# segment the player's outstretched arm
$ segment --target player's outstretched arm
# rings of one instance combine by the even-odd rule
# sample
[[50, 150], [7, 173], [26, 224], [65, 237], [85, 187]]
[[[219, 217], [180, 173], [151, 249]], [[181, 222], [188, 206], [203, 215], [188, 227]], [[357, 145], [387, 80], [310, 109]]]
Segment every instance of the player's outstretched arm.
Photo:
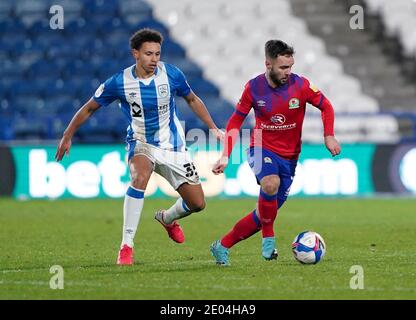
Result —
[[69, 151], [72, 143], [72, 138], [78, 128], [97, 110], [100, 106], [96, 101], [91, 98], [88, 102], [81, 107], [74, 116], [66, 129], [63, 134], [63, 136], [58, 145], [57, 150], [55, 156], [55, 160], [58, 161], [62, 160], [62, 159], [65, 154], [69, 155]]
[[190, 107], [193, 111], [207, 126], [214, 134], [218, 140], [223, 141], [224, 139], [224, 132], [217, 127], [214, 122], [211, 116], [202, 100], [192, 91], [187, 95], [184, 98]]

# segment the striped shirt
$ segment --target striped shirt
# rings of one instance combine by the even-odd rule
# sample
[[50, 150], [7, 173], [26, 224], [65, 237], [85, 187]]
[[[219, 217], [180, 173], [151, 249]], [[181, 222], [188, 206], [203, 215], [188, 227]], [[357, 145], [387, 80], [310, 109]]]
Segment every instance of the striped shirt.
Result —
[[177, 109], [174, 96], [186, 96], [192, 91], [182, 71], [174, 66], [163, 62], [159, 62], [154, 75], [149, 78], [143, 79], [137, 78], [135, 74], [135, 65], [129, 67], [111, 77], [99, 86], [93, 98], [100, 106], [105, 106], [119, 99], [119, 106], [130, 122], [127, 130], [127, 141], [131, 142], [135, 140], [147, 143], [163, 149], [178, 151], [185, 151], [185, 134], [177, 115]]

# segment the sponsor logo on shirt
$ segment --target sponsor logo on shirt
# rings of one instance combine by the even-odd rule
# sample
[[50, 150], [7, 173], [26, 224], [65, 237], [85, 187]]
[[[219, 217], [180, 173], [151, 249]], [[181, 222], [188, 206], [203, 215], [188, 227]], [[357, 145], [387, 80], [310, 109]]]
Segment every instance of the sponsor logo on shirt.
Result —
[[267, 130], [276, 131], [280, 131], [292, 129], [296, 128], [296, 123], [294, 123], [286, 125], [269, 125], [262, 123], [260, 125], [260, 129]]
[[272, 116], [270, 120], [274, 123], [276, 124], [283, 125], [285, 123], [286, 119], [284, 115], [280, 114], [275, 114], [277, 115]]
[[159, 115], [161, 115], [166, 114], [169, 110], [169, 105], [167, 104], [163, 105], [159, 105], [158, 108]]
[[294, 109], [299, 108], [300, 104], [299, 103], [299, 99], [295, 98], [291, 98], [289, 101], [289, 109]]
[[260, 125], [260, 129], [277, 131], [276, 130], [282, 131], [280, 130], [287, 130], [296, 128], [296, 123], [289, 124], [285, 124], [286, 120], [285, 116], [281, 114], [276, 114], [270, 118], [270, 121], [274, 124], [269, 124], [261, 123]]

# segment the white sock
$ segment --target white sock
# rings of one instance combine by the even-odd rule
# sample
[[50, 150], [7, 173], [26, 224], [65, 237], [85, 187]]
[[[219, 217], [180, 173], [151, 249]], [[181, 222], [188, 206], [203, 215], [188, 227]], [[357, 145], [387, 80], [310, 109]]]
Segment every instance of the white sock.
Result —
[[181, 218], [185, 217], [191, 214], [192, 212], [187, 206], [181, 197], [175, 203], [173, 206], [166, 210], [164, 215], [164, 219], [163, 219], [166, 224], [170, 224], [174, 221]]
[[143, 206], [144, 198], [144, 191], [142, 190], [136, 189], [130, 186], [127, 191], [125, 196], [124, 203], [123, 214], [124, 218], [123, 225], [123, 232], [122, 247], [125, 243], [130, 247], [134, 247], [134, 239], [140, 218]]

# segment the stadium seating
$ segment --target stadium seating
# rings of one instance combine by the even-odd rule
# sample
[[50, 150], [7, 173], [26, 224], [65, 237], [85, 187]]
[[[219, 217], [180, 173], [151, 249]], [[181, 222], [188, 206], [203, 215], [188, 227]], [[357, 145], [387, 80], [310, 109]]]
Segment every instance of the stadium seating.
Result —
[[[232, 106], [220, 96], [218, 88], [204, 78], [201, 68], [193, 61], [187, 57], [186, 50], [171, 38], [168, 26], [154, 18], [152, 6], [147, 2], [140, 0], [55, 0], [23, 0], [13, 1], [9, 0], [0, 2], [0, 94], [1, 140], [22, 139], [58, 139], [75, 112], [95, 91], [99, 84], [112, 75], [133, 63], [129, 48], [129, 38], [134, 31], [146, 27], [157, 29], [164, 35], [162, 60], [176, 65], [183, 70], [194, 90], [203, 99], [208, 98], [214, 109], [225, 105], [228, 110], [221, 114], [227, 117], [232, 113]], [[111, 107], [99, 111], [80, 129], [75, 138], [81, 142], [120, 142], [125, 135], [127, 123], [115, 102]], [[52, 5], [61, 5], [64, 10], [64, 30], [52, 30], [49, 25], [50, 14], [49, 10]], [[206, 126], [200, 122], [186, 104], [177, 97], [178, 105], [189, 130], [194, 125], [206, 130]], [[222, 119], [221, 124], [226, 125]]]
[[[403, 106], [416, 104], [416, 88], [404, 83], [396, 67], [392, 66], [372, 41], [371, 36], [343, 30], [349, 16], [345, 6], [330, 0], [311, 2], [307, 0], [245, 0], [175, 1], [165, 0], [3, 0], [0, 5], [0, 140], [25, 139], [57, 139], [77, 109], [92, 95], [99, 84], [115, 73], [133, 63], [128, 44], [130, 35], [139, 28], [148, 27], [158, 29], [166, 37], [162, 49], [162, 60], [178, 66], [185, 74], [194, 91], [204, 100], [214, 119], [220, 127], [225, 127], [227, 120], [240, 96], [245, 82], [257, 74], [264, 72], [264, 42], [272, 38], [281, 38], [294, 46], [296, 53], [293, 71], [307, 77], [329, 97], [335, 107], [341, 135], [347, 141], [397, 141], [399, 127], [393, 115], [378, 114], [390, 107], [401, 110]], [[356, 2], [365, 3], [370, 13], [380, 16], [389, 36], [398, 36], [406, 58], [416, 59], [416, 5], [414, 1], [358, 0]], [[122, 114], [115, 103], [106, 110], [100, 110], [77, 134], [76, 139], [81, 142], [113, 142], [123, 140], [126, 125]], [[194, 127], [207, 129], [182, 99], [177, 97], [178, 111], [188, 130]], [[49, 8], [53, 5], [61, 5], [66, 13], [64, 30], [52, 30], [49, 26]], [[308, 108], [308, 113], [312, 115], [311, 126], [305, 122], [304, 141], [318, 141], [319, 110]], [[371, 133], [366, 123], [378, 123]], [[393, 83], [386, 77], [387, 73], [398, 79]], [[351, 129], [362, 126], [358, 135]], [[253, 124], [251, 115], [245, 125]]]
[[[309, 34], [304, 22], [292, 14], [290, 2], [284, 0], [259, 2], [251, 0], [243, 2], [239, 1], [220, 1], [216, 0], [208, 2], [185, 0], [174, 4], [167, 0], [152, 0], [156, 17], [171, 27], [172, 36], [186, 47], [190, 56], [204, 68], [204, 74], [220, 88], [223, 95], [233, 104], [237, 102], [240, 96], [244, 83], [254, 75], [264, 71], [264, 53], [263, 49], [265, 41], [271, 38], [281, 38], [294, 45], [296, 52], [295, 71], [311, 78], [316, 85], [322, 88], [331, 100], [338, 101], [337, 106], [340, 111], [347, 112], [351, 111], [350, 104], [358, 104], [351, 100], [357, 99], [361, 104], [361, 111], [373, 112], [379, 109], [376, 101], [362, 92], [359, 81], [344, 74], [341, 62], [327, 54], [322, 40]], [[353, 95], [348, 102], [338, 98], [338, 94], [343, 88], [351, 88]], [[258, 23], [259, 17], [263, 23]]]

